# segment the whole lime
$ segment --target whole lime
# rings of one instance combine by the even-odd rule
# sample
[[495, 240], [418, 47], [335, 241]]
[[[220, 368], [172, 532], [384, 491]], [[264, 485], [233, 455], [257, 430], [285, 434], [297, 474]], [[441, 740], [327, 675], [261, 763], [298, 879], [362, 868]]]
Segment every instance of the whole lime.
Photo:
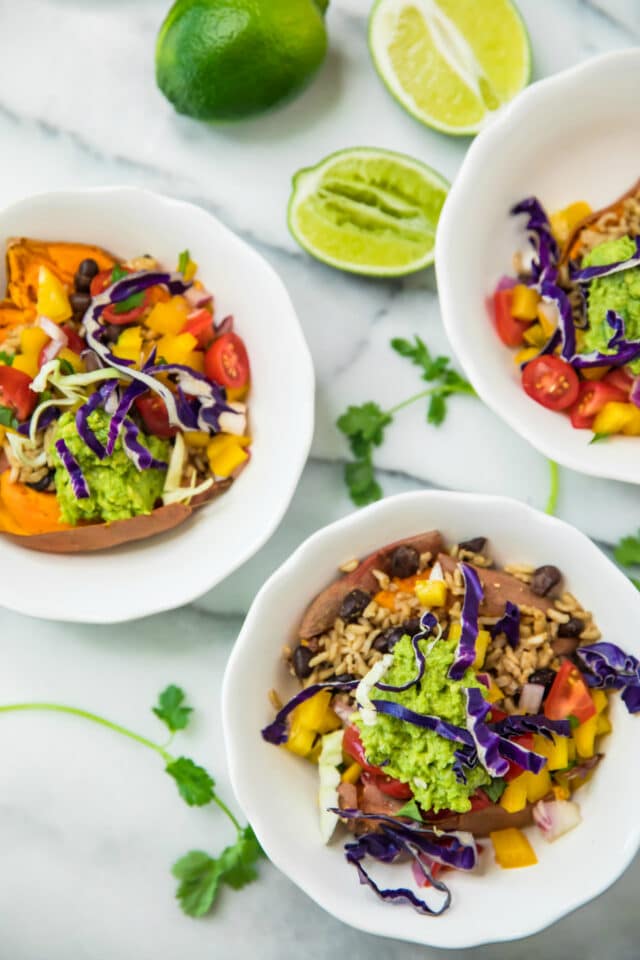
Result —
[[239, 119], [265, 110], [293, 96], [305, 86], [324, 59], [328, 43], [323, 15], [329, 0], [177, 0], [160, 29], [156, 50], [156, 79], [159, 87], [178, 112], [200, 119], [212, 121]]

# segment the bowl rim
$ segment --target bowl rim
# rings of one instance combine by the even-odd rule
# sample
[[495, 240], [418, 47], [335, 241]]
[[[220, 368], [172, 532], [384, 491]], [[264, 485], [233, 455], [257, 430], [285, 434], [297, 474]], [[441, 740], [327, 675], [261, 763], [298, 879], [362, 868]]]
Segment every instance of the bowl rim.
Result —
[[271, 862], [317, 904], [340, 921], [369, 934], [446, 949], [457, 949], [522, 939], [540, 932], [604, 893], [627, 869], [640, 848], [640, 823], [636, 818], [628, 833], [628, 840], [611, 874], [603, 879], [596, 890], [568, 895], [560, 908], [551, 903], [544, 921], [517, 933], [495, 934], [446, 942], [430, 937], [433, 926], [425, 924], [425, 938], [406, 933], [402, 927], [401, 912], [394, 914], [400, 921], [393, 930], [383, 917], [392, 915], [389, 909], [379, 911], [380, 923], [362, 923], [354, 901], [342, 901], [325, 894], [326, 888], [316, 882], [313, 870], [301, 864], [293, 852], [294, 844], [287, 848], [271, 836], [269, 829], [270, 817], [263, 817], [259, 794], [251, 782], [250, 763], [244, 759], [247, 754], [235, 740], [233, 714], [241, 692], [241, 677], [251, 654], [254, 636], [261, 635], [260, 624], [264, 609], [269, 607], [271, 592], [293, 577], [301, 558], [356, 527], [366, 528], [375, 524], [378, 515], [395, 510], [397, 504], [411, 503], [417, 506], [430, 505], [432, 515], [437, 514], [438, 503], [457, 504], [462, 512], [468, 503], [483, 506], [492, 511], [511, 511], [518, 515], [523, 529], [527, 530], [527, 521], [548, 528], [550, 539], [569, 535], [583, 550], [583, 554], [607, 568], [610, 576], [615, 577], [637, 605], [639, 600], [637, 592], [629, 580], [586, 534], [567, 522], [513, 498], [500, 495], [467, 493], [435, 489], [427, 489], [393, 495], [337, 520], [313, 533], [272, 573], [254, 598], [228, 660], [223, 679], [221, 705], [223, 733], [231, 786], [260, 843]]
[[[490, 410], [546, 457], [580, 473], [600, 478], [640, 484], [640, 470], [637, 465], [624, 462], [614, 464], [611, 457], [602, 456], [602, 446], [592, 447], [586, 442], [583, 449], [568, 448], [560, 438], [554, 439], [551, 432], [540, 430], [529, 418], [502, 401], [494, 392], [491, 378], [485, 377], [457, 318], [460, 313], [456, 305], [456, 285], [447, 264], [451, 252], [455, 247], [457, 226], [464, 218], [464, 207], [468, 185], [478, 168], [489, 163], [494, 150], [503, 143], [520, 117], [537, 110], [546, 101], [557, 103], [559, 90], [574, 88], [585, 78], [614, 67], [622, 70], [634, 68], [640, 73], [640, 47], [610, 51], [587, 59], [560, 72], [536, 81], [519, 93], [471, 143], [443, 207], [436, 236], [435, 265], [442, 320], [447, 337], [466, 374], [480, 398]], [[611, 451], [616, 441], [623, 442], [629, 438], [613, 437], [606, 447]], [[573, 430], [567, 422], [567, 430]]]
[[[0, 231], [5, 218], [53, 200], [74, 202], [84, 197], [119, 197], [133, 203], [137, 200], [173, 210], [183, 216], [208, 220], [213, 230], [230, 239], [236, 248], [241, 248], [244, 256], [260, 264], [263, 271], [279, 288], [288, 310], [280, 312], [288, 328], [288, 351], [296, 357], [298, 395], [296, 406], [298, 443], [288, 452], [287, 471], [277, 485], [279, 497], [274, 509], [262, 512], [263, 522], [260, 527], [254, 527], [253, 534], [226, 569], [213, 577], [204, 587], [201, 583], [193, 590], [186, 578], [181, 578], [183, 588], [178, 597], [157, 597], [153, 604], [145, 603], [145, 591], [136, 591], [135, 598], [129, 598], [125, 609], [101, 606], [95, 607], [95, 615], [77, 612], [70, 604], [64, 614], [34, 613], [19, 603], [11, 603], [11, 596], [3, 597], [1, 606], [21, 614], [54, 621], [100, 624], [122, 623], [175, 609], [192, 603], [229, 576], [255, 555], [270, 538], [282, 521], [291, 503], [310, 452], [315, 425], [315, 371], [310, 351], [298, 316], [285, 283], [275, 269], [260, 252], [208, 210], [198, 204], [143, 187], [117, 184], [58, 189], [30, 194], [2, 207], [0, 211]], [[127, 543], [114, 549], [125, 552]], [[55, 554], [38, 554], [45, 557], [55, 558]], [[173, 535], [173, 530], [159, 536]]]

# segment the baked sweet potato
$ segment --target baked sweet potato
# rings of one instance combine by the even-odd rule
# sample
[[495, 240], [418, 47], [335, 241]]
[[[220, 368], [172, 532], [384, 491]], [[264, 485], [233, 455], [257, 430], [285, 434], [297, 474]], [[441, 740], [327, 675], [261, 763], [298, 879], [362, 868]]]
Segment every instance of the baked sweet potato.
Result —
[[578, 223], [566, 242], [561, 252], [560, 260], [560, 264], [564, 263], [569, 259], [575, 256], [579, 248], [579, 238], [582, 231], [600, 218], [603, 214], [612, 213], [618, 216], [621, 215], [624, 201], [632, 197], [640, 194], [640, 178], [630, 189], [609, 205], [593, 212]]
[[[489, 617], [499, 617], [504, 614], [506, 602], [510, 601], [515, 604], [534, 607], [545, 612], [554, 606], [554, 601], [552, 597], [542, 597], [537, 595], [524, 583], [508, 573], [501, 571], [473, 566], [480, 580], [484, 593], [484, 597], [480, 607], [480, 614]], [[447, 554], [438, 554], [438, 560], [445, 571], [452, 573], [456, 568], [458, 561]]]
[[108, 269], [114, 265], [116, 261], [112, 255], [96, 246], [75, 243], [47, 242], [21, 238], [8, 241], [7, 256], [8, 298], [24, 312], [27, 320], [34, 319], [37, 296], [38, 274], [41, 266], [45, 266], [65, 285], [72, 289], [74, 276], [82, 260], [92, 258], [97, 262], [100, 270]]

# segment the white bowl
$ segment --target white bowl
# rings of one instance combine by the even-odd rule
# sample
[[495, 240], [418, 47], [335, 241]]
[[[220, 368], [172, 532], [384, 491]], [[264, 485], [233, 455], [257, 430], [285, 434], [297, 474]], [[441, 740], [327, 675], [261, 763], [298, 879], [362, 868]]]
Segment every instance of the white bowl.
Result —
[[[392, 497], [330, 525], [310, 537], [270, 578], [254, 601], [228, 663], [223, 686], [223, 724], [232, 784], [238, 799], [271, 861], [322, 907], [346, 923], [369, 933], [440, 947], [457, 948], [527, 936], [543, 928], [604, 891], [625, 870], [639, 847], [640, 826], [634, 804], [629, 801], [639, 790], [638, 723], [616, 697], [612, 710], [613, 734], [606, 742], [606, 756], [593, 779], [578, 795], [583, 821], [574, 831], [548, 845], [532, 827], [529, 832], [540, 862], [533, 868], [501, 871], [493, 862], [488, 843], [483, 858], [483, 876], [456, 874], [450, 882], [453, 898], [452, 908], [440, 918], [421, 917], [410, 908], [381, 903], [369, 888], [360, 886], [354, 868], [345, 862], [340, 841], [323, 847], [318, 828], [317, 768], [289, 752], [263, 742], [259, 732], [274, 716], [266, 694], [273, 687], [286, 699], [298, 689], [282, 662], [281, 647], [295, 638], [296, 627], [308, 602], [336, 576], [339, 564], [408, 535], [438, 527], [450, 542], [483, 534], [490, 538], [492, 555], [500, 562], [555, 563], [564, 572], [566, 585], [593, 612], [604, 637], [639, 655], [640, 642], [628, 625], [640, 619], [640, 593], [582, 532], [511, 499], [425, 490]], [[395, 877], [401, 886], [408, 867], [399, 864]]]
[[[21, 201], [0, 213], [0, 247], [12, 236], [95, 243], [125, 258], [149, 252], [166, 266], [173, 266], [180, 251], [187, 248], [199, 265], [199, 276], [214, 294], [218, 316], [234, 313], [237, 329], [246, 342], [252, 369], [250, 422], [253, 439], [251, 461], [230, 490], [171, 533], [104, 552], [71, 556], [38, 554], [0, 538], [0, 604], [24, 614], [50, 619], [99, 623], [120, 622], [180, 606], [202, 595], [254, 554], [274, 531], [287, 509], [309, 452], [314, 420], [314, 373], [309, 352], [288, 293], [269, 263], [210, 214], [196, 206], [137, 189], [120, 187], [44, 194]], [[0, 287], [5, 288], [4, 262], [0, 267]]]
[[550, 213], [576, 200], [586, 200], [596, 209], [613, 201], [638, 179], [638, 156], [640, 152], [640, 125], [637, 121], [637, 104], [640, 85], [640, 48], [603, 55], [529, 87], [519, 95], [471, 146], [446, 201], [439, 224], [436, 243], [436, 267], [442, 315], [447, 335], [470, 381], [486, 404], [546, 456], [583, 473], [640, 484], [640, 443], [637, 438], [612, 437], [605, 443], [590, 445], [591, 431], [573, 429], [568, 417], [548, 411], [523, 393], [513, 351], [502, 345], [491, 322], [487, 302], [500, 275], [512, 273], [511, 258], [516, 248], [526, 248], [523, 217], [513, 218], [508, 214], [515, 202], [534, 194]]

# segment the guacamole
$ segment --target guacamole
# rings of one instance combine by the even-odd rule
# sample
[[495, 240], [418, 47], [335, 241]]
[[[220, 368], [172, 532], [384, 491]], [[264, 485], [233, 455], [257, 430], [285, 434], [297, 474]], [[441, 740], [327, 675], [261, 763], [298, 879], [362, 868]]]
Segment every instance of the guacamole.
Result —
[[[163, 490], [165, 471], [154, 469], [138, 471], [123, 449], [121, 437], [117, 439], [113, 454], [100, 460], [79, 436], [75, 421], [75, 413], [67, 412], [59, 418], [53, 438], [52, 456], [55, 467], [55, 486], [63, 521], [71, 524], [91, 520], [113, 521], [151, 513]], [[55, 442], [62, 438], [78, 463], [86, 480], [90, 494], [89, 498], [77, 500], [74, 494], [69, 476], [55, 449]], [[90, 414], [88, 423], [102, 444], [106, 446], [110, 417], [105, 411], [99, 409]], [[138, 439], [159, 460], [168, 461], [169, 442], [140, 432]]]
[[[374, 726], [366, 726], [360, 718], [356, 719], [367, 758], [372, 764], [382, 765], [389, 776], [410, 784], [417, 801], [425, 810], [465, 812], [471, 808], [470, 797], [478, 787], [489, 783], [491, 778], [480, 765], [467, 773], [467, 784], [457, 781], [453, 769], [454, 755], [459, 745], [441, 737], [436, 733], [383, 714], [378, 714]], [[438, 640], [427, 655], [425, 674], [420, 684], [400, 693], [390, 693], [376, 690], [376, 699], [396, 700], [416, 712], [438, 716], [461, 727], [466, 727], [465, 688], [481, 686], [472, 670], [468, 669], [461, 681], [452, 681], [447, 675], [455, 656], [457, 640]], [[415, 658], [410, 638], [406, 636], [395, 646], [392, 666], [383, 682], [399, 686], [414, 677], [416, 672]], [[421, 645], [425, 653], [434, 641], [425, 639]]]
[[[588, 315], [589, 327], [584, 333], [582, 344], [584, 352], [598, 351], [604, 353], [613, 352], [608, 350], [608, 344], [613, 332], [606, 320], [607, 311], [614, 310], [625, 320], [625, 338], [629, 340], [640, 340], [640, 267], [634, 267], [608, 276], [592, 280], [589, 286], [588, 301]], [[630, 258], [636, 251], [635, 242], [627, 236], [599, 244], [583, 258], [582, 267], [601, 266]], [[635, 373], [640, 372], [640, 358], [628, 365]]]

